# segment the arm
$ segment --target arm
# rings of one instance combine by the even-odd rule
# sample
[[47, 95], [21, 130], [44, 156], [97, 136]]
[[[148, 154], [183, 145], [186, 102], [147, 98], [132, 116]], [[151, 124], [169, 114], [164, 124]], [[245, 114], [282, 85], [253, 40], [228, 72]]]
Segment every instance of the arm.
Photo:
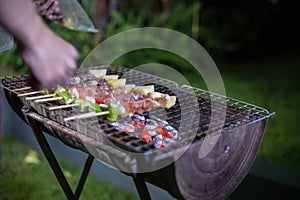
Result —
[[0, 0], [0, 22], [6, 29], [9, 32], [15, 37], [22, 57], [24, 61], [28, 66], [30, 71], [38, 82], [39, 85], [35, 85], [36, 88], [50, 88], [55, 86], [58, 84], [64, 84], [70, 75], [71, 76], [76, 68], [76, 61], [78, 54], [74, 47], [51, 31], [44, 23], [38, 14], [36, 14], [32, 0]]
[[40, 28], [44, 25], [40, 17], [36, 13], [34, 9], [33, 4], [31, 0], [8, 0], [10, 1], [4, 0], [0, 0], [0, 23], [15, 37], [17, 41], [21, 41], [24, 42], [24, 45], [30, 45], [34, 42], [34, 38], [39, 34]]

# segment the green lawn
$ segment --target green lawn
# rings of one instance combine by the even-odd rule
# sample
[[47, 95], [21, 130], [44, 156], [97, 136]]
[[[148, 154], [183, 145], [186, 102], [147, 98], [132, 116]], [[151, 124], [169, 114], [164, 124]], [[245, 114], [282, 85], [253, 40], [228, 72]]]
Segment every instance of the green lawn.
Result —
[[[217, 63], [225, 85], [227, 96], [233, 98], [247, 102], [265, 108], [271, 112], [276, 112], [275, 116], [268, 121], [266, 132], [258, 156], [278, 163], [300, 169], [300, 99], [300, 59], [296, 52], [289, 52], [283, 55], [249, 58], [243, 61]], [[198, 85], [195, 80], [193, 84]]]
[[[0, 200], [21, 199], [29, 199], [33, 200], [48, 199], [66, 199], [66, 198], [44, 156], [40, 154], [23, 143], [17, 140], [4, 137], [2, 150], [3, 154], [2, 165], [3, 179], [0, 183]], [[138, 199], [138, 197], [130, 193], [105, 182], [97, 180], [93, 175], [89, 175], [86, 183], [83, 189], [80, 199], [123, 200], [129, 200]], [[59, 162], [62, 167], [64, 173], [73, 189], [76, 185], [81, 172], [76, 166], [72, 165], [67, 161], [59, 157]]]
[[259, 157], [265, 158], [283, 164], [296, 167], [300, 169], [300, 112], [300, 89], [299, 73], [300, 59], [291, 56], [285, 57], [279, 57], [271, 59], [254, 60], [250, 62], [235, 65], [231, 68], [229, 67], [224, 70], [223, 76], [226, 86], [228, 96], [234, 97], [263, 107], [272, 112], [276, 112], [276, 115], [271, 119], [269, 121], [263, 142], [259, 152]]

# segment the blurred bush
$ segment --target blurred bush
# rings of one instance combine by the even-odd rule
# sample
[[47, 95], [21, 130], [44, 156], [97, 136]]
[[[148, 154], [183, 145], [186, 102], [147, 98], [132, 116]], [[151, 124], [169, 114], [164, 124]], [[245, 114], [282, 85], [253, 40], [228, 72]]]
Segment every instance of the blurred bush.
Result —
[[107, 28], [107, 36], [126, 30], [137, 27], [152, 26], [157, 26], [164, 27], [176, 30], [188, 35], [201, 43], [209, 52], [218, 56], [228, 56], [232, 55], [243, 56], [277, 51], [283, 51], [295, 43], [299, 44], [299, 36], [300, 31], [296, 27], [300, 25], [300, 15], [297, 14], [300, 8], [300, 1], [294, 0], [248, 0], [244, 1], [232, 0], [225, 1], [221, 0], [162, 0], [160, 1], [150, 0], [146, 3], [142, 1], [126, 0], [122, 0], [120, 6], [119, 12], [112, 15], [112, 19]]
[[[300, 25], [300, 15], [297, 14], [300, 7], [300, 1], [294, 0], [249, 0], [245, 1], [231, 0], [224, 1], [220, 0], [148, 0], [148, 2], [132, 0], [123, 0], [119, 2], [119, 7], [117, 12], [110, 13], [110, 17], [105, 28], [105, 36], [95, 34], [75, 32], [62, 27], [51, 22], [47, 22], [52, 29], [75, 46], [78, 50], [80, 54], [79, 64], [89, 52], [102, 40], [123, 31], [139, 27], [148, 27], [152, 26], [169, 28], [178, 31], [187, 35], [198, 41], [214, 58], [218, 57], [223, 58], [238, 58], [270, 52], [280, 52], [285, 51], [293, 45], [296, 46], [299, 44], [299, 37], [300, 31], [296, 27]], [[185, 62], [166, 52], [161, 52], [155, 55], [149, 50], [142, 53], [132, 52], [130, 59], [125, 59], [120, 58], [117, 63], [132, 65], [147, 61], [152, 62], [162, 61], [162, 63], [179, 63], [179, 65], [186, 64]], [[11, 66], [19, 72], [27, 71], [15, 48], [7, 52], [0, 54], [0, 66]], [[91, 17], [95, 11], [94, 0], [81, 0], [80, 2]]]
[[[120, 2], [119, 11], [111, 13], [111, 19], [106, 28], [106, 38], [121, 32], [135, 28], [146, 27], [162, 27], [176, 30], [189, 36], [193, 36], [193, 27], [195, 23], [193, 16], [194, 13], [199, 13], [201, 3], [197, 2], [190, 4], [186, 4], [183, 2], [179, 2], [173, 5], [163, 5], [161, 1], [147, 1], [147, 3], [141, 1], [125, 0]], [[116, 60], [113, 64], [116, 65], [120, 65], [128, 67], [133, 67], [147, 63], [159, 63], [171, 66], [182, 73], [189, 72], [194, 68], [186, 66], [190, 65], [187, 61], [177, 55], [166, 51], [154, 49], [142, 49], [144, 50], [139, 50], [128, 53]]]
[[206, 47], [212, 51], [224, 55], [233, 55], [242, 56], [281, 52], [285, 52], [287, 48], [293, 47], [291, 46], [297, 41], [299, 45], [299, 29], [291, 28], [294, 26], [300, 25], [300, 16], [297, 14], [300, 7], [300, 2], [295, 0], [249, 0], [245, 1], [229, 0], [225, 1], [219, 0], [201, 0], [203, 7], [200, 13], [199, 34], [198, 40], [203, 42]]

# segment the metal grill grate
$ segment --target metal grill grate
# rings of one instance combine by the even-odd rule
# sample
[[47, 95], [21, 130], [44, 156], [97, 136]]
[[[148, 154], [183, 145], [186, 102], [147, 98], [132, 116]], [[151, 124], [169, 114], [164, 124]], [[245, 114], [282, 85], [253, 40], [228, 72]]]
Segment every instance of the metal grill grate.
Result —
[[169, 80], [156, 76], [146, 73], [132, 69], [130, 69], [118, 66], [94, 66], [96, 67], [82, 68], [79, 70], [78, 75], [79, 76], [82, 74], [87, 74], [89, 70], [100, 69], [107, 69], [107, 74], [110, 75], [115, 75], [115, 74], [119, 75], [119, 78], [126, 78], [126, 83], [129, 84], [143, 85], [148, 84], [154, 83], [158, 84], [163, 85], [169, 88], [177, 88], [178, 86], [176, 82]]
[[[27, 75], [23, 75], [19, 76], [12, 76], [2, 77], [1, 80], [1, 86], [6, 89], [10, 91], [15, 92], [17, 94], [21, 93], [23, 92], [18, 89], [22, 89], [29, 86], [29, 78], [31, 78]], [[26, 92], [30, 91], [34, 91], [31, 89], [27, 89]]]

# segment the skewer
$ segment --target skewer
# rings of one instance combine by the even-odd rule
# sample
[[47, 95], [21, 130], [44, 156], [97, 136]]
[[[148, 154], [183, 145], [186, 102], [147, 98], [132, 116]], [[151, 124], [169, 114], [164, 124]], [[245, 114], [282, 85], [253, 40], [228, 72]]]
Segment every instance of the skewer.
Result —
[[12, 89], [11, 91], [15, 92], [25, 90], [31, 89], [31, 87], [29, 86], [27, 86], [25, 87]]
[[63, 105], [57, 106], [49, 107], [49, 110], [53, 110], [67, 108], [80, 106], [80, 104], [69, 104], [67, 105]]
[[31, 95], [41, 93], [43, 93], [43, 91], [35, 91], [31, 92], [23, 93], [16, 95], [19, 97]]
[[83, 119], [92, 117], [105, 115], [109, 114], [109, 111], [104, 111], [102, 112], [97, 112], [99, 113], [93, 112], [91, 112], [82, 114], [69, 117], [65, 118], [64, 119], [65, 122], [72, 120], [79, 119]]
[[108, 105], [106, 104], [100, 104], [98, 105], [102, 108], [108, 108]]
[[[76, 103], [74, 104], [63, 105], [50, 107], [49, 106], [49, 110], [64, 109], [65, 108], [76, 107], [81, 105]], [[99, 104], [100, 107], [104, 108], [108, 108], [108, 105], [104, 104]]]
[[52, 98], [48, 98], [35, 100], [35, 103], [38, 103], [50, 101], [54, 101], [64, 99], [61, 97], [54, 97]]
[[42, 99], [55, 96], [55, 94], [46, 94], [48, 95], [43, 95], [30, 97], [26, 97], [26, 100], [31, 100]]

